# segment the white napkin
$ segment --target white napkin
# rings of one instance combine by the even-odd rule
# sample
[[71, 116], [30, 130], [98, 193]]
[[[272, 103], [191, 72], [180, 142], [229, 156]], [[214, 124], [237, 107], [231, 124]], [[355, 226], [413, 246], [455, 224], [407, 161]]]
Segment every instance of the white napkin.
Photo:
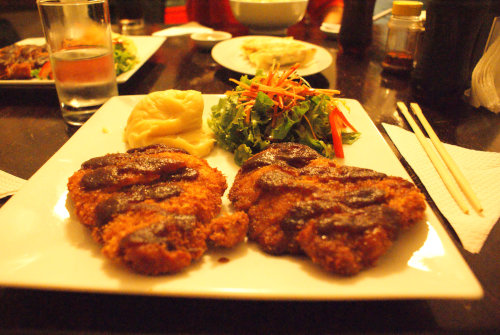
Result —
[[472, 253], [479, 253], [491, 230], [500, 216], [500, 153], [477, 151], [447, 144], [443, 144], [471, 185], [484, 209], [481, 215], [474, 211], [471, 205], [469, 214], [463, 213], [453, 199], [424, 151], [413, 133], [393, 125], [383, 124], [384, 128], [399, 151], [415, 172], [425, 187], [440, 211], [447, 219], [457, 234], [464, 248]]
[[163, 30], [156, 32], [151, 35], [156, 36], [172, 36], [189, 35], [195, 33], [210, 32], [214, 29], [207, 27], [203, 26], [196, 22], [188, 22], [188, 23], [181, 25], [167, 28]]
[[26, 180], [20, 178], [10, 174], [1, 170], [0, 171], [0, 198], [3, 198], [13, 194], [17, 192], [26, 181]]

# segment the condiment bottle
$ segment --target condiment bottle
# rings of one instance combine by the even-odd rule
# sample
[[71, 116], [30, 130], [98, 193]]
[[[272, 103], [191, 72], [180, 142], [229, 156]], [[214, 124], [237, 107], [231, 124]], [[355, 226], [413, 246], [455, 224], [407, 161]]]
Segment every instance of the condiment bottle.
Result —
[[416, 54], [421, 35], [424, 29], [423, 22], [420, 17], [423, 3], [419, 1], [393, 1], [392, 15], [388, 23], [388, 31], [386, 45], [386, 54], [381, 66], [387, 71], [400, 73], [409, 72], [414, 68], [416, 61]]
[[344, 7], [339, 36], [339, 48], [341, 53], [347, 54], [359, 57], [363, 57], [367, 49], [370, 45], [372, 41], [372, 37], [373, 15], [375, 0], [344, 0]]
[[490, 8], [490, 0], [427, 0], [426, 5], [426, 17], [425, 28], [419, 60], [411, 74], [411, 82], [414, 95], [429, 104], [440, 105], [448, 105], [459, 102], [462, 98], [465, 90], [470, 87], [472, 71], [478, 59], [474, 57], [476, 49], [484, 50], [487, 34], [484, 37], [481, 33], [485, 25], [488, 30], [491, 26], [493, 13]]

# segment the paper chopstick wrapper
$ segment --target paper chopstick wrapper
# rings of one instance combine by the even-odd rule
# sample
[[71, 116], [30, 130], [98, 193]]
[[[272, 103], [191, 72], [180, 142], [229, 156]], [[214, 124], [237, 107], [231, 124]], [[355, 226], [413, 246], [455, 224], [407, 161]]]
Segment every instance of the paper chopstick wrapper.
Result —
[[0, 198], [4, 198], [4, 197], [12, 195], [15, 193], [25, 184], [26, 180], [20, 178], [3, 171], [0, 170]]
[[476, 151], [452, 145], [443, 144], [458, 165], [476, 193], [484, 209], [481, 216], [472, 210], [469, 214], [464, 214], [451, 196], [413, 133], [393, 125], [383, 124], [387, 133], [401, 154], [410, 165], [417, 175], [440, 211], [446, 218], [457, 234], [464, 248], [471, 253], [479, 253], [491, 230], [500, 217], [500, 153]]

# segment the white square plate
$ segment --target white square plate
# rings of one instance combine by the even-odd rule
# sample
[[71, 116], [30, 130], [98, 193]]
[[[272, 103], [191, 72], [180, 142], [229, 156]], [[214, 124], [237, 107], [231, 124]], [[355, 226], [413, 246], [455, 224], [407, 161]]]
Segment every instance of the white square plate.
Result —
[[[430, 208], [427, 209], [427, 219], [401, 235], [389, 252], [380, 259], [378, 265], [355, 276], [346, 278], [324, 272], [305, 258], [286, 256], [277, 257], [263, 253], [252, 243], [244, 243], [230, 251], [208, 251], [202, 259], [178, 274], [150, 277], [136, 274], [121, 266], [114, 264], [100, 253], [100, 248], [74, 216], [67, 198], [67, 180], [85, 160], [97, 156], [127, 150], [123, 141], [123, 132], [129, 113], [142, 96], [119, 96], [111, 99], [71, 137], [67, 143], [0, 209], [0, 286], [125, 294], [244, 299], [350, 300], [371, 299], [480, 298], [483, 293], [480, 285]], [[354, 100], [345, 100], [351, 111], [348, 117], [362, 134], [360, 139], [352, 145], [345, 145], [345, 164], [374, 169], [389, 174], [410, 178], [360, 104]], [[216, 148], [207, 158], [210, 164], [224, 172], [230, 186], [238, 169], [231, 154]], [[210, 107], [218, 102], [220, 95], [204, 95], [206, 117], [210, 112]], [[224, 197], [224, 206], [229, 209], [227, 191]], [[220, 262], [221, 256], [230, 259], [227, 263]]]
[[[143, 66], [148, 59], [156, 52], [166, 39], [166, 37], [148, 36], [126, 36], [134, 42], [137, 48], [137, 57], [139, 61], [132, 69], [119, 75], [117, 78], [117, 83], [120, 84], [125, 83], [139, 68]], [[29, 87], [36, 86], [54, 86], [54, 80], [43, 80], [34, 78], [32, 79], [0, 80], [0, 86], [17, 86], [21, 87], [25, 86]], [[41, 37], [34, 38], [29, 38], [16, 43], [24, 45], [28, 44], [41, 45], [45, 44], [45, 38]]]

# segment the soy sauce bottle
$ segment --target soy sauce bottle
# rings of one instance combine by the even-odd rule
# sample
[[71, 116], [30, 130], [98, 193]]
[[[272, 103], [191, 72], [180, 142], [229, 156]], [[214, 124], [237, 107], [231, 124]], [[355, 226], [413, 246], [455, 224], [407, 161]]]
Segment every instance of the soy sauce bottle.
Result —
[[413, 69], [416, 64], [416, 55], [424, 29], [422, 20], [420, 17], [423, 3], [419, 1], [393, 1], [392, 15], [388, 23], [388, 32], [386, 44], [386, 54], [382, 64], [384, 71], [398, 73], [408, 73]]

